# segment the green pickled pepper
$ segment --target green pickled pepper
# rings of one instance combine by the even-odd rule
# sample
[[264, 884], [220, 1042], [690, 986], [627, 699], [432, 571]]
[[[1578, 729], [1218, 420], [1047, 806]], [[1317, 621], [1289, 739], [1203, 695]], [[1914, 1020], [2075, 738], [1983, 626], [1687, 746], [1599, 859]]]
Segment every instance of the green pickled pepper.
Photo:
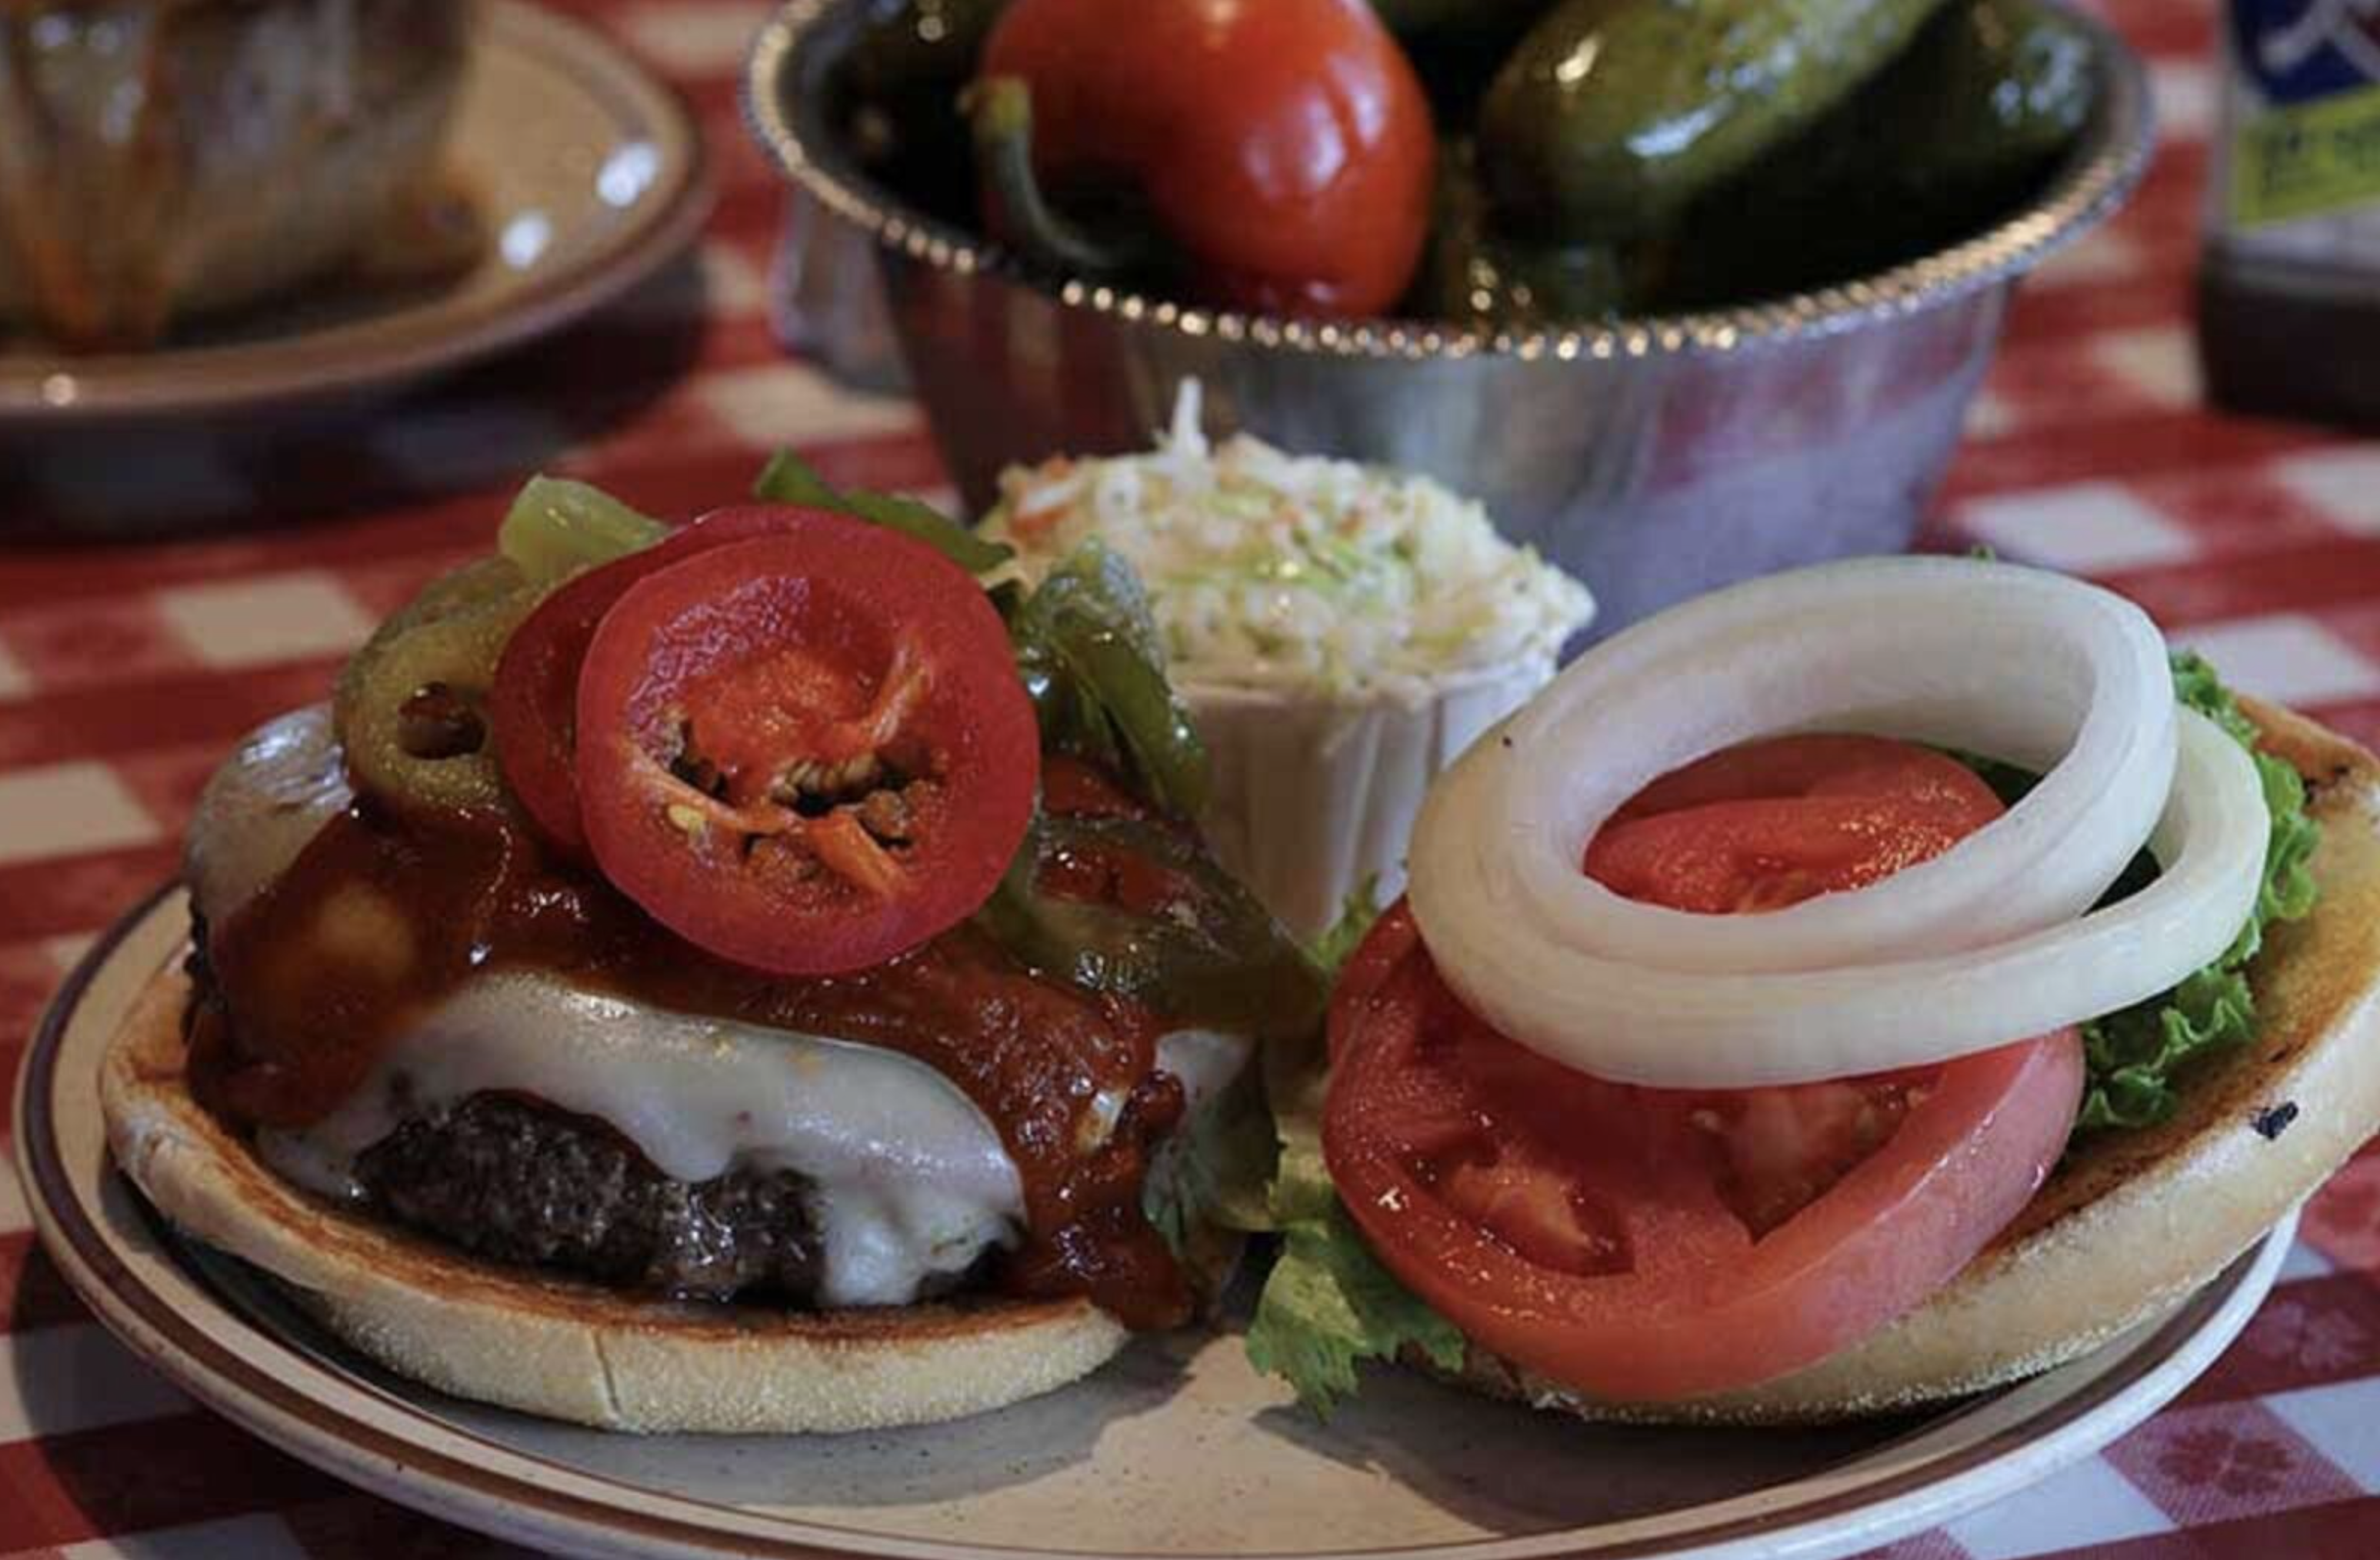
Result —
[[[1169, 1019], [1257, 1035], [1304, 1033], [1318, 1021], [1328, 993], [1321, 971], [1248, 889], [1212, 860], [1195, 838], [1170, 825], [1127, 819], [1044, 818], [1038, 820], [1002, 886], [982, 912], [985, 924], [1023, 963], [1086, 988], [1141, 1003]], [[1144, 915], [1119, 907], [1044, 894], [1038, 884], [1043, 865], [1068, 854], [1087, 851], [1134, 858], [1161, 868], [1180, 891], [1163, 913]]]
[[483, 708], [506, 641], [545, 593], [506, 558], [478, 561], [440, 579], [382, 627], [343, 670], [334, 693], [334, 718], [351, 779], [360, 793], [401, 811], [480, 811], [504, 807], [504, 793]]

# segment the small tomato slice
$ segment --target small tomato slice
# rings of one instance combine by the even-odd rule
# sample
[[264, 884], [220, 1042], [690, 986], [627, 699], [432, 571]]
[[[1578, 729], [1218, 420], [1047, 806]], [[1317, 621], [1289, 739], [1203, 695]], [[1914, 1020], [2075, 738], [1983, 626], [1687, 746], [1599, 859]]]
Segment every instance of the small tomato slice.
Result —
[[929, 548], [844, 517], [812, 512], [783, 532], [697, 549], [628, 586], [595, 628], [577, 684], [575, 776], [587, 837], [603, 874], [662, 922], [704, 948], [754, 968], [805, 976], [876, 965], [948, 929], [984, 904], [1017, 851], [1031, 816], [1039, 767], [1038, 731], [1000, 617], [977, 581]]
[[1802, 736], [1770, 739], [1726, 750], [1663, 777], [1639, 794], [1591, 841], [1584, 861], [1588, 875], [1625, 896], [1702, 914], [1778, 909], [1817, 894], [1862, 887], [1945, 851], [2005, 810], [1997, 797], [1972, 770], [1933, 750], [1887, 739], [1849, 736]]
[[[1739, 1091], [1662, 1091], [1609, 1083], [1549, 1062], [1500, 1034], [1467, 1010], [1438, 976], [1408, 910], [1400, 904], [1351, 959], [1333, 999], [1324, 1152], [1345, 1204], [1387, 1267], [1477, 1343], [1574, 1388], [1608, 1396], [1660, 1402], [1752, 1385], [1822, 1359], [1876, 1330], [1951, 1279], [2029, 1200], [2064, 1148], [2082, 1090], [2081, 1043], [2070, 1030], [1937, 1066], [1801, 1086]], [[1798, 737], [1736, 750], [1658, 781], [1590, 846], [1588, 869], [1616, 890], [1682, 908], [1765, 908], [1867, 881], [1938, 851], [1999, 812], [1998, 800], [1960, 765], [1921, 750], [1864, 738]]]
[[503, 778], [548, 844], [570, 860], [590, 859], [575, 779], [577, 685], [587, 652], [604, 615], [636, 582], [696, 553], [730, 542], [799, 530], [821, 512], [783, 506], [745, 506], [710, 513], [649, 547], [582, 573], [552, 591], [507, 640], [489, 699], [490, 718]]

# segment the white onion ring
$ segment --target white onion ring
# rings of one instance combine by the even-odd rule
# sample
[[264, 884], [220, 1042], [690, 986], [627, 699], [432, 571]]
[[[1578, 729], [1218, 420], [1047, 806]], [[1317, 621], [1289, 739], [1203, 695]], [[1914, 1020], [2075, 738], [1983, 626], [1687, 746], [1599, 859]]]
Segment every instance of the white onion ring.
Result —
[[[1455, 992], [1500, 1030], [1554, 1059], [1621, 1081], [1682, 1087], [1737, 1087], [1826, 1079], [1949, 1059], [2105, 1013], [2161, 991], [2221, 954], [2249, 915], [2260, 878], [2267, 821], [2252, 763], [2215, 727], [2176, 710], [2161, 638], [2136, 608], [2098, 589], [2049, 574], [1967, 560], [1899, 558], [1804, 570], [1723, 592], [1645, 624], [1589, 654], [1438, 784], [1415, 833], [1411, 895], [1424, 940]], [[2050, 772], [2018, 808], [1947, 853], [1873, 886], [1755, 917], [1704, 917], [1625, 901], [1581, 872], [1585, 846], [1610, 812], [1651, 779], [1710, 751], [1778, 730], [1855, 730], [1967, 748]], [[2078, 921], [2152, 834], [2166, 871], [2149, 891]]]
[[[2171, 785], [2175, 710], [2163, 639], [2137, 607], [2102, 590], [2037, 571], [1956, 559], [1888, 559], [1806, 570], [1719, 593], [1616, 640], [1574, 666], [1512, 724], [1509, 763], [1498, 787], [1519, 907], [1581, 950], [1669, 969], [1784, 969], [1970, 946], [2078, 915], [2097, 900], [2147, 839]], [[1608, 817], [1647, 782], [1705, 754], [1767, 734], [1792, 730], [1864, 731], [1980, 750], [2046, 773], [2044, 782], [2004, 819], [1939, 857], [1857, 894], [1827, 896], [1768, 915], [1719, 920], [1623, 899], [1580, 872], [1586, 844]]]

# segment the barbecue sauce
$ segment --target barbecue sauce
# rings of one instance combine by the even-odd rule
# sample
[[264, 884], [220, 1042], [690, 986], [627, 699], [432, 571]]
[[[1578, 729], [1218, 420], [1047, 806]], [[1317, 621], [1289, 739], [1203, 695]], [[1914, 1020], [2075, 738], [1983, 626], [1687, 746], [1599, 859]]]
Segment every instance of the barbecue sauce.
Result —
[[882, 966], [835, 977], [789, 978], [749, 970], [710, 956], [659, 926], [605, 883], [558, 864], [508, 815], [400, 820], [358, 804], [329, 823], [280, 878], [207, 941], [210, 991], [193, 1018], [191, 1087], [206, 1107], [240, 1127], [303, 1127], [327, 1115], [364, 1082], [386, 1047], [476, 971], [530, 969], [666, 1009], [875, 1044], [924, 1061], [964, 1090], [999, 1130], [1023, 1181], [1028, 1234], [1002, 1265], [1003, 1286], [1026, 1297], [1084, 1295], [1135, 1328], [1178, 1325], [1192, 1310], [1187, 1282], [1138, 1205], [1149, 1153], [1184, 1111], [1180, 1082], [1153, 1069], [1157, 1025], [1147, 1010], [1033, 976], [986, 934], [966, 923]]

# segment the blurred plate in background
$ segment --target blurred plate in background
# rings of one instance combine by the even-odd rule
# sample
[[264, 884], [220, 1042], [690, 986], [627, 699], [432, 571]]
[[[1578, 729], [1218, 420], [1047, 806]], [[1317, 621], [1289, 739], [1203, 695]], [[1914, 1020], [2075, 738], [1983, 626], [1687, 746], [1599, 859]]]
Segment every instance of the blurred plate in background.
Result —
[[458, 278], [409, 292], [352, 293], [326, 282], [263, 310], [192, 328], [154, 351], [69, 358], [30, 347], [0, 348], [0, 426], [38, 427], [229, 412], [393, 388], [558, 329], [605, 304], [682, 253], [707, 217], [713, 193], [699, 132], [682, 102], [618, 47], [576, 22], [517, 0], [491, 0], [477, 13], [471, 67], [447, 158], [455, 185], [475, 204], [485, 233], [485, 255]]

